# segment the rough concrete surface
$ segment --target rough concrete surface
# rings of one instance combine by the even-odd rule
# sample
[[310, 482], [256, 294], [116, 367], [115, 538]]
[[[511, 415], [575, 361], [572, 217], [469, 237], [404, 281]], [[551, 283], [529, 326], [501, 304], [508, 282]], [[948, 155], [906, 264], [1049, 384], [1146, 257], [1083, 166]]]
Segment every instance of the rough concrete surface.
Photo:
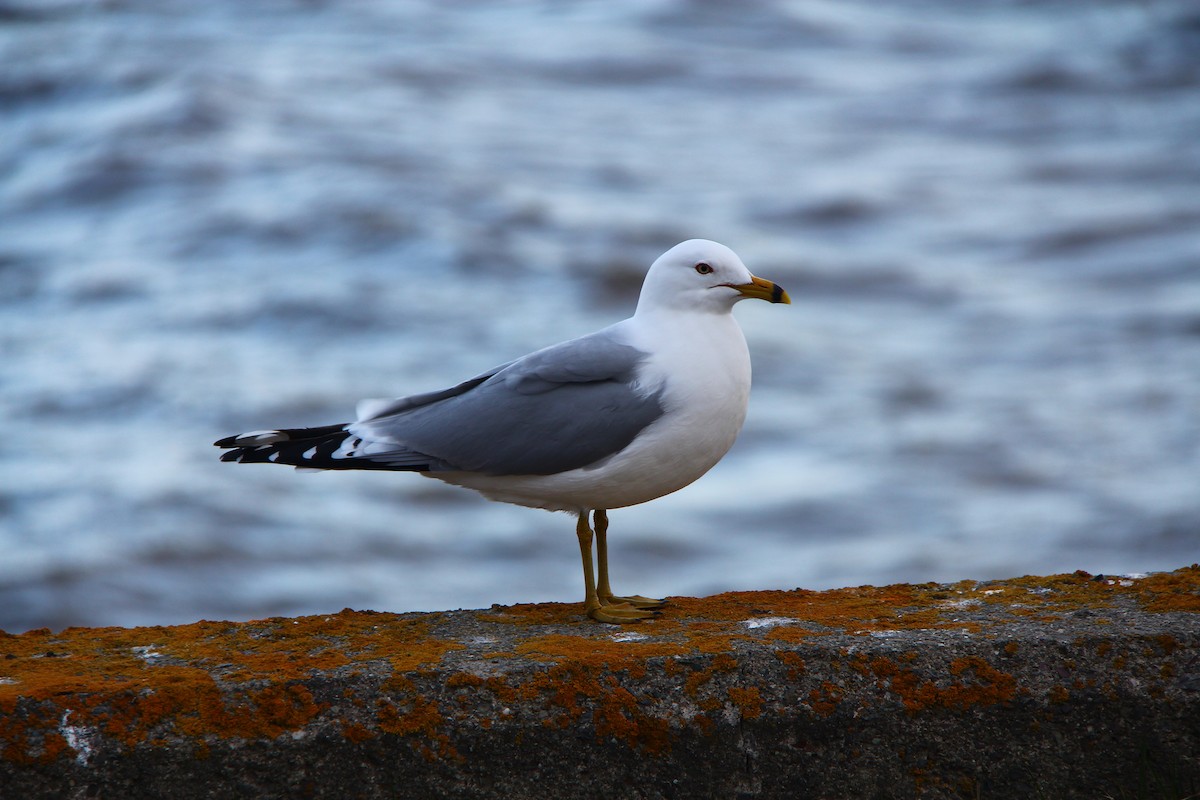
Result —
[[734, 593], [705, 598], [673, 598], [660, 618], [623, 628], [587, 621], [580, 605], [546, 604], [439, 613], [395, 614], [348, 610], [324, 616], [168, 627], [43, 630], [0, 636], [0, 798], [549, 798], [960, 798], [1185, 798], [1200, 793], [1200, 566], [1130, 579], [1076, 574], [988, 582]]

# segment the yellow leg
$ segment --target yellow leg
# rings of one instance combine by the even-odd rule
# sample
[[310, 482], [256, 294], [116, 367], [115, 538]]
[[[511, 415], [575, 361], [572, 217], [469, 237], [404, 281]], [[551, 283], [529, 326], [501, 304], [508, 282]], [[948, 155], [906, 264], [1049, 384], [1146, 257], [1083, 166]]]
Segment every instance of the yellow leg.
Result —
[[588, 524], [587, 512], [585, 511], [579, 514], [577, 521], [577, 536], [581, 554], [585, 585], [585, 612], [590, 616], [601, 606], [596, 593], [592, 556], [592, 530]]
[[586, 510], [579, 514], [577, 522], [577, 536], [580, 548], [585, 584], [585, 612], [589, 617], [598, 621], [610, 623], [625, 623], [653, 617], [653, 612], [640, 610], [632, 605], [611, 601], [607, 604], [602, 604], [597, 594], [592, 557], [592, 530], [588, 523], [588, 514]]
[[664, 600], [645, 597], [639, 595], [631, 596], [616, 596], [610, 587], [607, 550], [607, 539], [608, 519], [605, 509], [596, 509], [594, 512], [598, 575], [597, 595], [600, 603], [604, 605], [627, 605], [639, 609], [652, 609], [661, 607], [665, 602]]

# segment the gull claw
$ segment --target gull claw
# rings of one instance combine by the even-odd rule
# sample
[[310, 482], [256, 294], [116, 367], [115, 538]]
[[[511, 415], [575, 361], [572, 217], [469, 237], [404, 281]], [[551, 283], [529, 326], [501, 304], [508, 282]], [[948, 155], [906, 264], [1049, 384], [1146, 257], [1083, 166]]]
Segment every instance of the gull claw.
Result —
[[601, 603], [606, 606], [615, 605], [626, 605], [638, 609], [656, 609], [660, 608], [666, 604], [665, 599], [657, 599], [638, 595], [630, 596], [623, 596], [609, 595], [600, 597]]
[[591, 619], [601, 622], [616, 624], [621, 624], [640, 621], [658, 616], [658, 612], [639, 608], [625, 604], [609, 604], [587, 610], [587, 614]]

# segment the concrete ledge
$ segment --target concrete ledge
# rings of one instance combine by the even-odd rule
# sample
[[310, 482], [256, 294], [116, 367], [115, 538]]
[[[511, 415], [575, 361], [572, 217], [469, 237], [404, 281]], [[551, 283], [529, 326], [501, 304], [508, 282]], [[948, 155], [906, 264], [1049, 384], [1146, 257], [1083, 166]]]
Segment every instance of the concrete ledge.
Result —
[[356, 612], [244, 623], [204, 622], [176, 627], [45, 630], [0, 635], [0, 798], [415, 797], [529, 798], [874, 797], [1182, 798], [1200, 793], [1200, 567], [1133, 579], [1078, 574], [1006, 580], [810, 591], [734, 593], [699, 599], [675, 597], [660, 619], [620, 628], [585, 621], [579, 605], [545, 604], [427, 614]]

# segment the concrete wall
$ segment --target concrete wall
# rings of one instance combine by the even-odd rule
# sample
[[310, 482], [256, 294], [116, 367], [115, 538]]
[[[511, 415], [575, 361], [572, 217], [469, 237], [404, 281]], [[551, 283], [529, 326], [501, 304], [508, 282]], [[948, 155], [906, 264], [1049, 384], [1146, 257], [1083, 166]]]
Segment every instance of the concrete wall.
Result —
[[204, 622], [176, 627], [45, 630], [0, 637], [0, 798], [118, 798], [299, 797], [642, 798], [746, 797], [1181, 798], [1200, 793], [1200, 566], [1129, 580], [1081, 573], [993, 582], [853, 588], [824, 592], [754, 592], [672, 600], [662, 617], [622, 628], [586, 621], [578, 605], [546, 604], [427, 614], [356, 612], [242, 623]]

